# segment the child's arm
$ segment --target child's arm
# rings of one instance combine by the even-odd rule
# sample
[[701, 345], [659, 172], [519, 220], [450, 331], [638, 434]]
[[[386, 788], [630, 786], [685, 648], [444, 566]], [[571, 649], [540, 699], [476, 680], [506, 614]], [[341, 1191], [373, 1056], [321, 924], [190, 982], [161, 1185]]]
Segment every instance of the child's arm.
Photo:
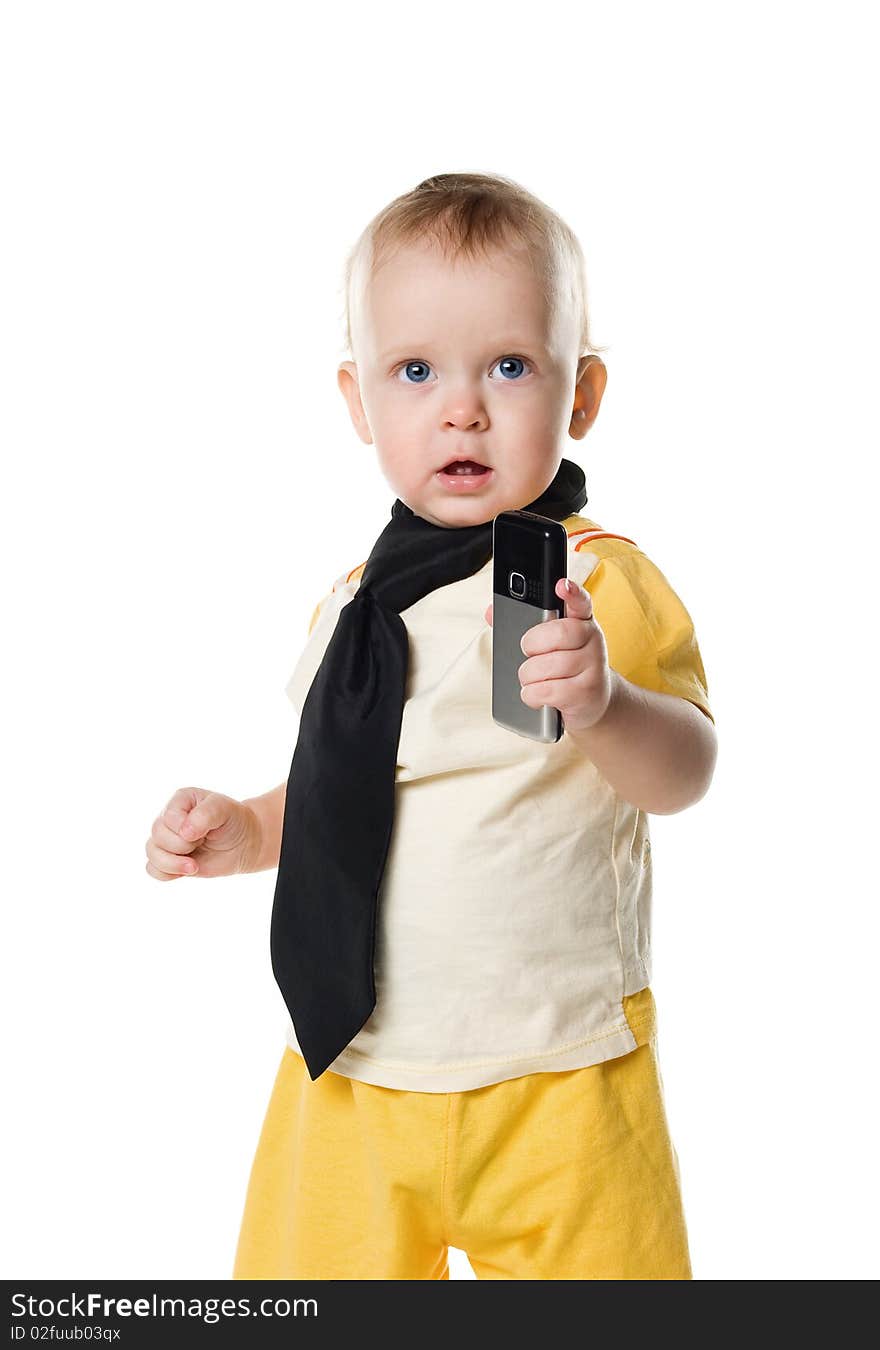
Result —
[[253, 813], [256, 823], [256, 837], [259, 842], [252, 865], [244, 869], [250, 872], [255, 872], [276, 867], [279, 863], [283, 818], [286, 796], [287, 779], [281, 784], [260, 796], [243, 800], [242, 805]]
[[685, 698], [638, 687], [610, 669], [611, 696], [606, 711], [596, 723], [580, 731], [566, 725], [566, 734], [582, 749], [620, 796], [647, 813], [673, 815], [703, 798], [712, 780], [717, 756], [717, 736], [711, 720], [695, 705]]
[[704, 672], [690, 615], [661, 572], [640, 550], [634, 549], [614, 558], [597, 559], [589, 577], [589, 592], [575, 582], [569, 594], [562, 579], [555, 592], [566, 603], [565, 617], [534, 626], [522, 639], [526, 659], [519, 669], [523, 700], [531, 707], [554, 706], [562, 713], [566, 736], [590, 758], [613, 788], [630, 803], [651, 814], [671, 814], [686, 808], [707, 793], [717, 759], [717, 739], [709, 706]]

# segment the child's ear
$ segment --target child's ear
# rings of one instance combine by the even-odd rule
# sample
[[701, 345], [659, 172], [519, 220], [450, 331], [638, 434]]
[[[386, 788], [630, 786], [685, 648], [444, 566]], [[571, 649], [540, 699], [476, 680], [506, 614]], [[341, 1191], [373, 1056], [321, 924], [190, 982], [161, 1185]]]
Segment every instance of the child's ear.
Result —
[[346, 402], [352, 422], [359, 437], [365, 444], [372, 444], [373, 440], [360, 395], [358, 373], [356, 363], [352, 361], [345, 361], [340, 364], [337, 374], [337, 382]]
[[569, 434], [576, 439], [581, 439], [593, 424], [597, 416], [607, 381], [607, 369], [601, 359], [596, 354], [584, 354], [579, 360], [577, 370], [573, 409], [570, 421]]

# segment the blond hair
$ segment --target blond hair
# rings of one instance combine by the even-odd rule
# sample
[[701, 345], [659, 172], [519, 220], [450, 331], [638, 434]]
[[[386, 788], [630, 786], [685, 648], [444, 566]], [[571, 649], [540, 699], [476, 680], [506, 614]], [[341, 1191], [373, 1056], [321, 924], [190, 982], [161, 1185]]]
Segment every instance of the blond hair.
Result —
[[444, 173], [427, 178], [410, 191], [394, 199], [367, 224], [348, 255], [344, 272], [344, 326], [347, 351], [353, 355], [353, 314], [359, 308], [371, 276], [396, 249], [426, 239], [437, 244], [451, 262], [460, 256], [470, 260], [488, 257], [492, 251], [513, 241], [526, 247], [543, 282], [545, 295], [551, 306], [569, 300], [579, 318], [580, 354], [607, 350], [593, 345], [590, 334], [585, 263], [579, 240], [567, 224], [550, 207], [513, 180], [500, 175], [479, 173]]

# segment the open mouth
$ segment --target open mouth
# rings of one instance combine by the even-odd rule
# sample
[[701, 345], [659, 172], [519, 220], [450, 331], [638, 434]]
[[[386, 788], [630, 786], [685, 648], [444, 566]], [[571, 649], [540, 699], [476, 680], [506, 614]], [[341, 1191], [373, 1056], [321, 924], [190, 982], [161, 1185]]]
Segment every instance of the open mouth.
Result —
[[476, 461], [468, 460], [453, 460], [437, 472], [436, 476], [439, 482], [451, 493], [465, 493], [478, 490], [487, 484], [493, 477], [493, 469]]
[[491, 472], [490, 468], [478, 462], [470, 460], [455, 460], [449, 462], [444, 468], [439, 471], [442, 475], [453, 477], [486, 475]]

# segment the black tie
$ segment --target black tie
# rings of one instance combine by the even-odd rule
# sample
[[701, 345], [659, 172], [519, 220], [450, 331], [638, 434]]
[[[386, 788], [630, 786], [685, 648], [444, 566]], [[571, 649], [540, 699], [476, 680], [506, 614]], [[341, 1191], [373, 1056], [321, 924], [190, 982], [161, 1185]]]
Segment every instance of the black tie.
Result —
[[[353, 1039], [375, 1008], [374, 956], [378, 895], [393, 827], [397, 757], [408, 669], [408, 635], [400, 613], [435, 589], [473, 575], [492, 557], [493, 521], [459, 528], [438, 526], [419, 516], [397, 498], [389, 521], [372, 548], [356, 595], [344, 605], [304, 703], [288, 781], [270, 935], [272, 969], [287, 1006], [311, 1079], [316, 1079]], [[559, 521], [579, 511], [587, 499], [583, 470], [564, 458], [551, 485], [525, 508]]]

